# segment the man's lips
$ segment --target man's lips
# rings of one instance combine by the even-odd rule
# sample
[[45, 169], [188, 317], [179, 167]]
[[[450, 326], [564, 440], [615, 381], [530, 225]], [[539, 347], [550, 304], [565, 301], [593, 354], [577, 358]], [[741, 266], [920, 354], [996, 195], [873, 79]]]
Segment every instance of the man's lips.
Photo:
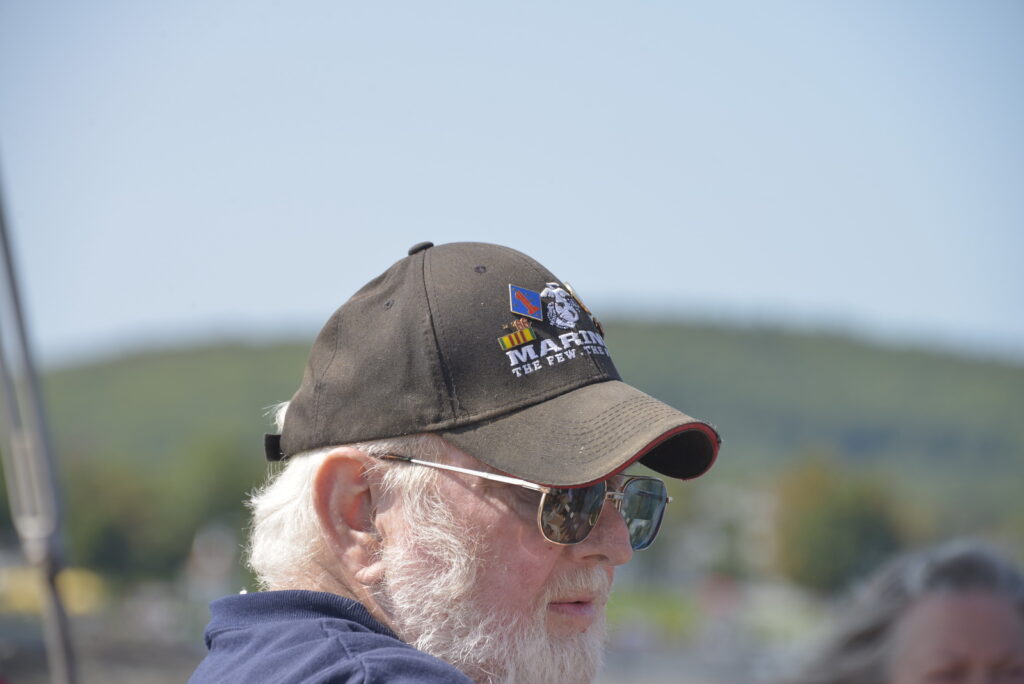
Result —
[[562, 578], [553, 585], [545, 598], [548, 628], [552, 634], [565, 636], [585, 632], [601, 620], [609, 596], [613, 572], [611, 568], [605, 569], [592, 568], [586, 571], [580, 571]]
[[596, 618], [605, 601], [594, 595], [560, 598], [550, 601], [548, 605], [548, 610], [559, 616], [575, 621], [589, 623]]

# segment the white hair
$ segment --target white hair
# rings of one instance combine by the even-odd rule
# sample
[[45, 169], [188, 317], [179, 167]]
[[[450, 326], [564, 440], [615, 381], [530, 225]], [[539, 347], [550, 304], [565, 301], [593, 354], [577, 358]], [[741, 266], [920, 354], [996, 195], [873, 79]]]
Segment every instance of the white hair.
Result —
[[[383, 496], [396, 499], [406, 516], [417, 521], [396, 538], [384, 542], [375, 552], [385, 570], [370, 589], [397, 635], [408, 644], [448, 662], [481, 684], [558, 681], [567, 684], [591, 682], [601, 664], [605, 632], [603, 618], [583, 633], [561, 636], [551, 636], [546, 627], [546, 607], [552, 598], [584, 592], [596, 595], [603, 604], [610, 588], [610, 577], [601, 567], [583, 567], [552, 579], [523, 614], [494, 611], [492, 593], [502, 588], [481, 585], [480, 570], [503, 540], [483, 536], [470, 519], [457, 515], [436, 486], [438, 471], [375, 459]], [[291, 457], [282, 470], [250, 498], [253, 515], [249, 561], [263, 589], [314, 588], [336, 591], [326, 570], [331, 561], [312, 505], [312, 477], [331, 449], [325, 448]], [[436, 435], [426, 434], [351, 445], [369, 454], [398, 453], [436, 462], [444, 460], [446, 443]], [[277, 409], [280, 424], [285, 407]]]
[[[323, 588], [328, 582], [328, 552], [314, 508], [312, 484], [314, 475], [329, 453], [342, 445], [337, 445], [304, 452], [290, 457], [282, 466], [273, 466], [267, 481], [251, 493], [248, 504], [252, 514], [248, 551], [248, 563], [261, 589], [266, 590]], [[436, 478], [436, 470], [429, 468], [405, 468], [380, 460], [373, 467], [382, 473], [383, 494], [403, 497], [405, 504], [416, 507], [422, 498], [428, 495]], [[372, 456], [395, 453], [432, 461], [440, 460], [444, 451], [444, 442], [434, 434], [420, 434], [349, 445]], [[283, 425], [288, 406], [287, 401], [272, 409], [279, 432]]]

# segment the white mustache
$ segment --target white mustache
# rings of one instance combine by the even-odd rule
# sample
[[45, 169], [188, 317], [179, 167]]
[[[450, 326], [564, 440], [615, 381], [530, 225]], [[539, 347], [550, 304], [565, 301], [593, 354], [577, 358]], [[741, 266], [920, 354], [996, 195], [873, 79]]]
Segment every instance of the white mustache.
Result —
[[594, 602], [603, 605], [607, 602], [611, 587], [611, 579], [605, 570], [595, 567], [575, 570], [570, 573], [555, 578], [542, 596], [543, 606], [552, 601], [567, 600], [576, 600], [580, 597], [587, 597]]

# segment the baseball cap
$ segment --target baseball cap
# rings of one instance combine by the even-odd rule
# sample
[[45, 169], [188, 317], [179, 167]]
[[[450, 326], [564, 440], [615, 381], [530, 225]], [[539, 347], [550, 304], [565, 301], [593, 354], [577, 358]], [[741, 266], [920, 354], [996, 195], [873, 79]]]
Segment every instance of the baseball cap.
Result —
[[504, 473], [535, 483], [559, 487], [584, 486], [617, 474], [636, 461], [673, 478], [691, 479], [706, 472], [716, 458], [721, 439], [716, 430], [621, 381], [600, 325], [570, 286], [533, 259], [509, 247], [470, 242], [435, 245], [427, 241], [413, 246], [407, 255], [358, 291], [331, 316], [313, 344], [299, 389], [292, 398], [280, 435], [267, 435], [265, 446], [269, 460], [281, 460], [311, 449], [428, 432], [438, 434], [463, 451]]

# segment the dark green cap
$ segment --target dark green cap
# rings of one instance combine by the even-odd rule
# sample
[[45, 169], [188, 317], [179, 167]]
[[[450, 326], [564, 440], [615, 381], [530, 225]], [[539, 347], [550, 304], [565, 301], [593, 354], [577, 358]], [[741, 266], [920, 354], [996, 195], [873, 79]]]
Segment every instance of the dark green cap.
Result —
[[434, 431], [462, 450], [505, 473], [540, 484], [567, 487], [586, 485], [617, 473], [636, 460], [668, 476], [689, 479], [703, 474], [715, 460], [721, 439], [711, 425], [692, 418], [622, 382], [610, 356], [600, 326], [569, 286], [527, 255], [505, 247], [483, 243], [419, 244], [404, 258], [358, 291], [329, 319], [313, 345], [301, 385], [290, 403], [281, 436], [267, 436], [267, 457], [273, 461], [316, 448]]

